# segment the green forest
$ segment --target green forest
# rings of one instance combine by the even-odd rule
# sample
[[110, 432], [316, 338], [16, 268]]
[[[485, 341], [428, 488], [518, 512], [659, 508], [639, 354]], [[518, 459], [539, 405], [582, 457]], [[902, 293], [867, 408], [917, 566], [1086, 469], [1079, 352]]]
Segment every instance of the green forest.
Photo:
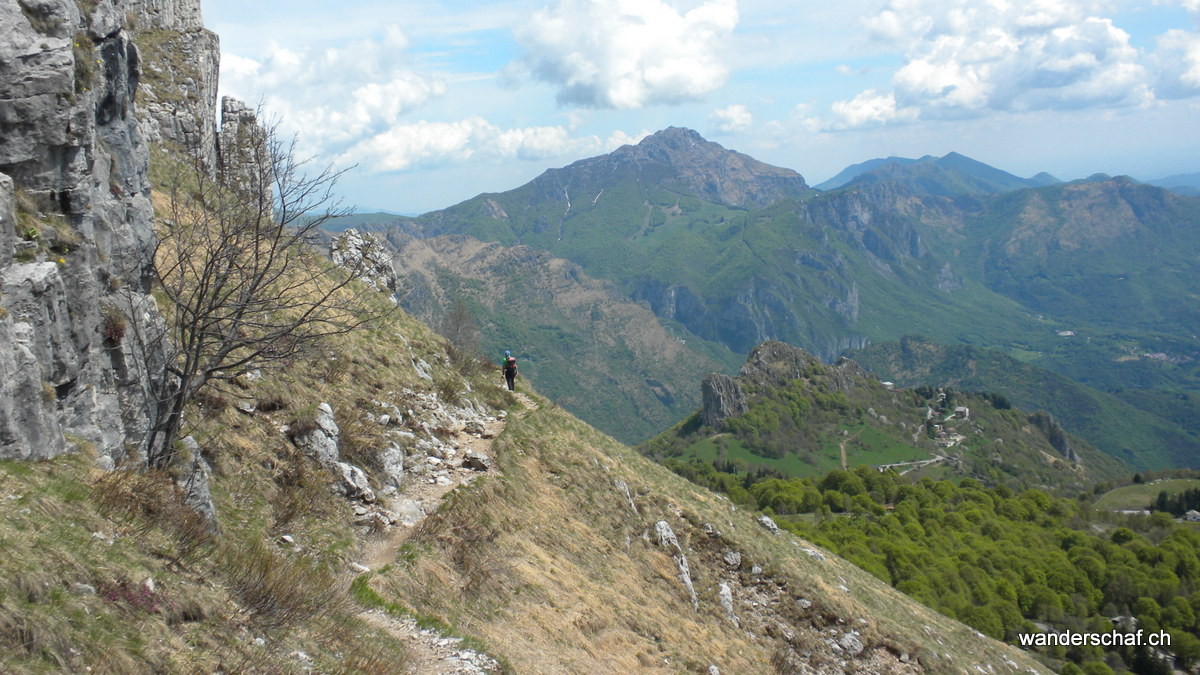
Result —
[[[1166, 632], [1179, 666], [1193, 668], [1200, 664], [1200, 524], [1178, 522], [1164, 511], [1145, 516], [1129, 516], [1094, 508], [1094, 494], [1068, 499], [1037, 490], [1016, 491], [1003, 485], [989, 489], [975, 479], [909, 482], [892, 471], [882, 472], [863, 466], [851, 471], [835, 470], [819, 478], [781, 478], [725, 473], [704, 462], [667, 460], [669, 467], [694, 481], [727, 494], [734, 501], [763, 510], [785, 528], [848, 559], [908, 595], [995, 638], [1016, 644], [1023, 633], [1072, 631], [1082, 633], [1121, 631]], [[1099, 647], [1047, 647], [1041, 653], [1061, 673], [1171, 673], [1170, 665], [1154, 650], [1143, 646], [1106, 649]]]

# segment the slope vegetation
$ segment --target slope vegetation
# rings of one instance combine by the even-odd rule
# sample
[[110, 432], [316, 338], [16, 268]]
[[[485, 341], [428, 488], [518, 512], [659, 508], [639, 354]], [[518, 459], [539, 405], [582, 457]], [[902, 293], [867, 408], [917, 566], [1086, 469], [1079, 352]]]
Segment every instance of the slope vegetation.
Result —
[[979, 665], [1001, 672], [1037, 669], [1027, 658], [917, 605], [856, 568], [787, 534], [776, 534], [722, 498], [678, 478], [576, 420], [541, 398], [536, 410], [512, 419], [496, 443], [501, 475], [459, 491], [414, 533], [393, 564], [366, 579], [370, 595], [382, 604], [409, 606], [484, 639], [519, 672], [694, 672], [716, 666], [723, 672], [961, 672]]

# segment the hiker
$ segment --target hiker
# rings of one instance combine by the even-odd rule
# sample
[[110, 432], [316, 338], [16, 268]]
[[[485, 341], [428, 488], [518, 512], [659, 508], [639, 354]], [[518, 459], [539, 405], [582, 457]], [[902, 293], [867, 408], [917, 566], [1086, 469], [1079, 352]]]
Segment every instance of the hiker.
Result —
[[509, 391], [515, 391], [515, 379], [517, 372], [517, 365], [516, 360], [509, 351], [506, 351], [502, 370], [508, 387]]

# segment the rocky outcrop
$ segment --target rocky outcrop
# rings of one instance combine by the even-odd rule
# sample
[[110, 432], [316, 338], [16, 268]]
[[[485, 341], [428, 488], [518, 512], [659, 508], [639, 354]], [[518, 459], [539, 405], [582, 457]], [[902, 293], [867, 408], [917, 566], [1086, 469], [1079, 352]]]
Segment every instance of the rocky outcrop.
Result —
[[219, 38], [203, 27], [199, 0], [129, 0], [129, 10], [134, 18], [134, 39], [143, 54], [144, 69], [136, 100], [141, 131], [147, 142], [175, 149], [185, 149], [198, 155], [206, 166], [215, 166], [216, 156], [218, 79], [220, 58]]
[[125, 25], [127, 16], [136, 16], [137, 7], [125, 2], [76, 3], [63, 0], [0, 3], [0, 163], [3, 213], [0, 217], [0, 271], [4, 286], [0, 317], [0, 368], [8, 374], [0, 385], [0, 457], [50, 458], [74, 445], [87, 444], [109, 462], [119, 462], [146, 430], [146, 370], [135, 364], [126, 334], [134, 329], [131, 308], [146, 306], [146, 254], [152, 241], [148, 151], [134, 113], [134, 98], [142, 73], [142, 58]]
[[812, 368], [822, 364], [819, 359], [802, 349], [777, 341], [769, 341], [761, 344], [752, 351], [740, 370], [738, 376], [741, 380], [750, 382], [759, 387], [766, 387], [783, 384], [799, 378]]
[[702, 424], [715, 428], [720, 428], [726, 419], [743, 413], [748, 410], [745, 394], [734, 379], [724, 374], [711, 374], [702, 381], [701, 386], [702, 407], [700, 412]]
[[718, 429], [730, 418], [746, 412], [749, 408], [749, 399], [757, 393], [786, 385], [819, 372], [827, 377], [833, 389], [847, 394], [862, 382], [872, 380], [867, 372], [855, 362], [842, 357], [832, 366], [826, 366], [816, 357], [804, 350], [778, 341], [766, 341], [752, 351], [735, 378], [716, 373], [708, 376], [701, 383], [702, 406], [699, 413], [702, 424]]
[[359, 232], [355, 229], [348, 229], [343, 233], [332, 238], [330, 245], [330, 254], [334, 263], [350, 271], [379, 291], [390, 296], [394, 295], [397, 289], [397, 277], [392, 265], [392, 254], [379, 235]]

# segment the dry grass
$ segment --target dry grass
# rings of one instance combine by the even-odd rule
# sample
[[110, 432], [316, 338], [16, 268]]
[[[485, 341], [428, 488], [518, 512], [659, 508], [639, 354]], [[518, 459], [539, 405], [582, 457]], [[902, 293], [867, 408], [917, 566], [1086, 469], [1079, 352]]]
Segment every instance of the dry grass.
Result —
[[[547, 406], [511, 422], [496, 444], [504, 477], [463, 490], [412, 534], [409, 560], [371, 579], [379, 595], [479, 637], [510, 661], [516, 672], [698, 672], [715, 664], [724, 672], [842, 672], [843, 667], [865, 672], [961, 671], [981, 663], [1005, 672], [1003, 656], [1025, 667], [1033, 664], [1025, 657], [913, 602], [851, 565], [832, 557], [820, 562], [802, 551], [791, 535], [772, 536], [747, 513], [661, 469], [557, 409]], [[701, 609], [695, 611], [679, 577], [675, 557], [657, 544], [652, 527], [659, 520], [667, 520], [685, 549]], [[868, 649], [858, 660], [844, 665], [826, 643], [826, 631], [858, 629]], [[719, 584], [731, 584], [742, 628], [733, 627], [719, 605]], [[743, 554], [743, 568], [731, 571], [721, 558], [731, 548]], [[636, 514], [614, 482], [626, 481], [635, 497]], [[749, 571], [755, 563], [765, 569], [757, 576]], [[706, 524], [720, 531], [720, 537], [707, 534]], [[912, 665], [899, 661], [901, 653], [911, 656]]]
[[331, 614], [345, 613], [348, 608], [346, 594], [332, 571], [318, 562], [301, 556], [287, 556], [259, 542], [252, 542], [235, 547], [225, 547], [220, 551], [221, 568], [233, 594], [240, 604], [251, 612], [259, 625], [273, 629], [289, 627]]

